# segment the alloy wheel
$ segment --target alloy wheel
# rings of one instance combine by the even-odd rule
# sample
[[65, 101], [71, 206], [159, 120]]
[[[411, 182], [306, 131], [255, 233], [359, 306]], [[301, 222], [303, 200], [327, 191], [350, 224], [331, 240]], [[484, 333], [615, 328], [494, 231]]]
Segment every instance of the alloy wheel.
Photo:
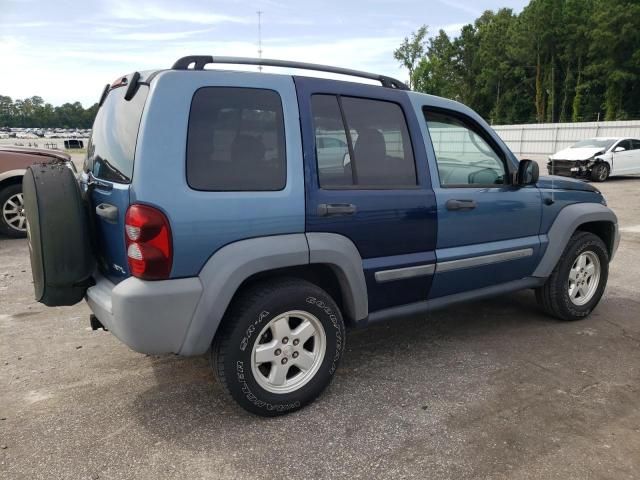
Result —
[[288, 393], [298, 390], [310, 381], [318, 371], [325, 356], [326, 348], [326, 335], [323, 327], [319, 319], [307, 311], [295, 310], [283, 313], [274, 318], [264, 327], [253, 346], [251, 363], [253, 376], [257, 383], [264, 389], [273, 393]]
[[22, 193], [17, 193], [6, 200], [2, 207], [2, 212], [3, 218], [6, 224], [13, 229], [20, 232], [26, 232], [27, 226], [26, 216], [24, 210], [24, 202]]
[[597, 290], [599, 284], [601, 267], [599, 258], [593, 251], [585, 251], [580, 254], [573, 263], [569, 273], [568, 288], [568, 294], [570, 299], [575, 305], [580, 306], [584, 305], [589, 302]]

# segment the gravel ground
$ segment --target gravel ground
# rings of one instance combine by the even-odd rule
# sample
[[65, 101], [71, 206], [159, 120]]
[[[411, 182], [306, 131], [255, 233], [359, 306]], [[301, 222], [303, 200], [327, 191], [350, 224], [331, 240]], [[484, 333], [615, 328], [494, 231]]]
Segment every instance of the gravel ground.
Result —
[[134, 353], [107, 332], [89, 330], [87, 305], [52, 309], [33, 302], [26, 241], [0, 239], [0, 479], [55, 479], [262, 478], [266, 479], [311, 478], [547, 479], [640, 478], [640, 213], [640, 178], [611, 179], [600, 186], [619, 217], [623, 236], [603, 301], [591, 317], [577, 323], [560, 323], [538, 312], [531, 291], [462, 306], [419, 318], [387, 323], [348, 333], [347, 350], [333, 384], [317, 402], [302, 411], [278, 419], [262, 419], [245, 413], [223, 398], [220, 386], [213, 380], [206, 358], [153, 357]]

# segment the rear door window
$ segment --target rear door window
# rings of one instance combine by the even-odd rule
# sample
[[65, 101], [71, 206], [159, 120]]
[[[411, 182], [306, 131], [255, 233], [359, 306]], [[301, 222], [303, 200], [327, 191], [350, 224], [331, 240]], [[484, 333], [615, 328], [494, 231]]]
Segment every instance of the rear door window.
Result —
[[312, 95], [312, 107], [314, 118], [317, 166], [320, 180], [320, 186], [327, 187], [349, 186], [353, 184], [351, 172], [347, 167], [350, 160], [348, 142], [337, 97], [330, 95]]
[[286, 183], [285, 135], [282, 105], [279, 94], [273, 90], [229, 87], [206, 87], [198, 90], [193, 97], [189, 120], [187, 147], [187, 181], [192, 189], [210, 191], [269, 191], [282, 190]]
[[400, 106], [392, 102], [352, 97], [327, 95], [312, 95], [312, 106], [316, 144], [316, 153], [320, 186], [324, 188], [339, 187], [378, 188], [408, 188], [417, 186], [415, 162], [405, 117]]
[[91, 170], [94, 176], [101, 179], [118, 183], [130, 183], [133, 174], [135, 150], [140, 123], [148, 92], [148, 85], [139, 85], [138, 90], [133, 98], [129, 101], [125, 100], [126, 87], [121, 87], [111, 90], [96, 115], [87, 152], [86, 170]]

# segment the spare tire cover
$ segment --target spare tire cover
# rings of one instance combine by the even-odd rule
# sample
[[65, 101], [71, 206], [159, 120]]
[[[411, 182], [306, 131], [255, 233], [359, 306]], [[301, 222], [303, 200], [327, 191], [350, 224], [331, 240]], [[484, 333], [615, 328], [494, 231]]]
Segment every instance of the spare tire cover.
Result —
[[36, 164], [28, 168], [23, 178], [23, 191], [30, 256], [36, 300], [48, 306], [59, 306], [72, 305], [82, 300], [95, 267], [95, 261], [92, 253], [87, 214], [77, 181], [71, 169], [63, 164]]

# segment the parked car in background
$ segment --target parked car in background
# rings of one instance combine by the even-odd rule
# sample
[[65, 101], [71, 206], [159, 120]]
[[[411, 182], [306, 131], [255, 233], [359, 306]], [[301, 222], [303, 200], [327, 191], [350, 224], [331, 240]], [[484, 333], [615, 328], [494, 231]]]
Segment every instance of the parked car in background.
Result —
[[606, 138], [599, 137], [581, 141], [570, 147], [550, 156], [547, 166], [549, 174], [585, 178], [599, 182], [605, 181], [608, 177], [617, 175], [640, 174], [640, 140], [633, 138]]
[[[85, 298], [94, 314], [90, 318], [93, 329], [103, 326], [136, 351], [150, 354], [209, 355], [220, 384], [245, 410], [267, 417], [293, 411], [313, 401], [331, 381], [345, 348], [345, 326], [361, 326], [398, 317], [418, 315], [461, 302], [533, 288], [542, 309], [561, 320], [578, 320], [589, 315], [601, 299], [619, 237], [616, 217], [596, 187], [576, 179], [539, 177], [537, 162], [518, 160], [480, 115], [458, 102], [410, 91], [403, 83], [385, 76], [327, 66], [261, 59], [197, 56], [179, 59], [171, 69], [129, 74], [104, 87], [83, 170], [78, 178], [62, 168], [29, 168], [23, 179], [35, 299], [48, 306], [72, 305]], [[311, 77], [204, 69], [214, 62], [312, 69], [378, 80], [381, 86]]]
[[319, 135], [316, 142], [316, 149], [318, 160], [318, 162], [328, 169], [334, 169], [338, 171], [343, 170], [345, 166], [349, 161], [349, 155], [348, 146], [346, 142], [346, 137], [342, 139], [335, 137], [340, 134], [344, 137], [344, 132], [334, 133], [335, 136]]
[[10, 146], [0, 146], [0, 233], [10, 237], [18, 238], [26, 236], [26, 217], [24, 213], [24, 205], [22, 191], [22, 177], [29, 166], [37, 163], [50, 162], [62, 162], [75, 171], [71, 158], [68, 154], [58, 151]]

